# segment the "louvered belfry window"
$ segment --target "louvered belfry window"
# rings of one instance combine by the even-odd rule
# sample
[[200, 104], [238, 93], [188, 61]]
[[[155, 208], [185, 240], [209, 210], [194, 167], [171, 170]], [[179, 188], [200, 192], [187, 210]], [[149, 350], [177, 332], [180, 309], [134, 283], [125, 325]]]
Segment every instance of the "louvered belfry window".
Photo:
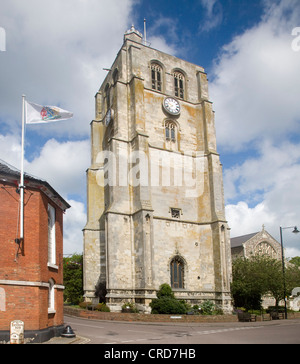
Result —
[[175, 96], [180, 98], [183, 99], [184, 99], [184, 75], [180, 72], [175, 72], [174, 75], [174, 82]]
[[162, 70], [160, 66], [156, 63], [152, 63], [151, 66], [151, 75], [152, 85], [152, 89], [160, 91], [162, 91]]

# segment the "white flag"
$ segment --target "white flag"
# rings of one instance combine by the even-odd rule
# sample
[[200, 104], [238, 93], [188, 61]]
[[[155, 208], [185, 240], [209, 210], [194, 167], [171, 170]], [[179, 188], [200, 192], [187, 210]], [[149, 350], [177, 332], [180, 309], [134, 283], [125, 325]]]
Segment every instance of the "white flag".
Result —
[[67, 111], [55, 106], [44, 106], [32, 103], [26, 101], [26, 124], [32, 124], [45, 123], [54, 122], [56, 121], [68, 119], [73, 117], [73, 113]]

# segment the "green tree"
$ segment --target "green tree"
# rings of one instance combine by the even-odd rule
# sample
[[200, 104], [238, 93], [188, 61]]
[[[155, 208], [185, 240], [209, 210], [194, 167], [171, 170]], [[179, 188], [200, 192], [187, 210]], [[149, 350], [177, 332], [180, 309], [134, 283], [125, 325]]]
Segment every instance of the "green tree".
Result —
[[236, 307], [243, 307], [247, 310], [254, 309], [260, 309], [261, 305], [263, 288], [260, 279], [258, 279], [253, 262], [251, 260], [243, 258], [239, 258], [234, 261], [232, 269], [233, 277], [231, 288], [232, 294], [234, 301]]
[[298, 287], [300, 287], [300, 257], [295, 257], [291, 258], [286, 266], [286, 282], [287, 294], [290, 295], [293, 288]]
[[79, 254], [73, 254], [72, 256], [67, 258], [63, 258], [63, 268], [64, 284], [65, 288], [64, 293], [64, 301], [73, 304], [77, 304], [82, 301], [83, 293], [83, 256]]
[[290, 263], [299, 268], [300, 268], [300, 257], [298, 256], [292, 258], [289, 260], [289, 264]]
[[257, 256], [253, 256], [248, 259], [242, 258], [238, 259], [233, 262], [233, 271], [232, 294], [235, 304], [237, 307], [241, 306], [246, 308], [247, 310], [252, 309], [259, 309], [261, 305], [263, 295], [267, 294], [271, 294], [274, 298], [276, 302], [276, 306], [278, 306], [280, 300], [284, 298], [282, 266], [281, 261], [272, 258], [266, 255], [259, 255]]

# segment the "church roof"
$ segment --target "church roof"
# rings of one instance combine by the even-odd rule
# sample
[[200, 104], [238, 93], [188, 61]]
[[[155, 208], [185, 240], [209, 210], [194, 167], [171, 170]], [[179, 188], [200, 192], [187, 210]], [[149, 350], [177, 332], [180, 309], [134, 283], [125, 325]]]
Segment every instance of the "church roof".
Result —
[[[24, 172], [24, 181], [26, 187], [30, 187], [37, 188], [45, 194], [56, 204], [63, 210], [65, 210], [71, 207], [53, 188], [48, 182], [44, 180]], [[16, 184], [14, 185], [19, 186], [20, 176], [20, 171], [6, 162], [0, 159], [0, 181]]]
[[257, 232], [249, 234], [241, 236], [240, 236], [233, 238], [230, 239], [231, 243], [231, 248], [232, 248], [236, 247], [241, 246], [246, 242], [259, 233], [260, 232]]

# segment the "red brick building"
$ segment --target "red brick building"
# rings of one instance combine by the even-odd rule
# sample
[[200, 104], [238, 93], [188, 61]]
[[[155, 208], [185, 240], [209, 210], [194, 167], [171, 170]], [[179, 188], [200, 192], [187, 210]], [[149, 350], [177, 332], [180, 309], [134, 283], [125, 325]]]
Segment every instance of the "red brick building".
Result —
[[24, 241], [19, 241], [19, 212], [20, 202], [19, 187], [20, 171], [0, 160], [0, 295], [0, 341], [9, 341], [10, 322], [14, 320], [20, 320], [24, 322], [25, 332], [25, 338], [31, 338], [37, 342], [42, 342], [60, 334], [63, 328], [63, 212], [71, 206], [45, 181], [29, 175], [25, 173], [24, 212]]

